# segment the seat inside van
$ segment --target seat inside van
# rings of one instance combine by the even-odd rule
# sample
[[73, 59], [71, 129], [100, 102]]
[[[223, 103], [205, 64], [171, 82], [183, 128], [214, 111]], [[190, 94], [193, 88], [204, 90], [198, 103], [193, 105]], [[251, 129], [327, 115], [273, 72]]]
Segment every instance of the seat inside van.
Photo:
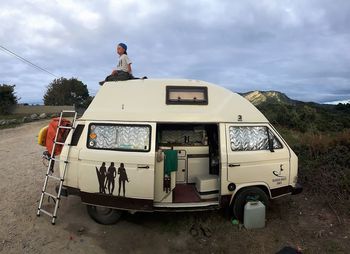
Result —
[[[176, 151], [177, 159], [177, 167], [174, 172], [161, 174], [155, 174], [163, 177], [157, 177], [156, 181], [163, 181], [163, 187], [166, 185], [168, 193], [165, 202], [182, 203], [207, 202], [208, 201], [218, 200], [219, 188], [219, 155], [218, 132], [218, 126], [215, 124], [157, 124], [156, 148], [158, 153], [170, 150]], [[163, 170], [160, 163], [156, 170]], [[167, 163], [165, 158], [163, 163]]]

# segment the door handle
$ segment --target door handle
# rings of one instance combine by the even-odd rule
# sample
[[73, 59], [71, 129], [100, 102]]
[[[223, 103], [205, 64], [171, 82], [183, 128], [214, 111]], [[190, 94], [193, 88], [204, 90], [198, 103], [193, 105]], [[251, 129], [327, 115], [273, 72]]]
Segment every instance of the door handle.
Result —
[[182, 169], [182, 172], [185, 172], [185, 169]]
[[145, 166], [137, 166], [137, 168], [142, 169], [147, 169], [151, 168], [147, 165]]
[[237, 167], [241, 165], [239, 164], [230, 164], [227, 166], [232, 167]]

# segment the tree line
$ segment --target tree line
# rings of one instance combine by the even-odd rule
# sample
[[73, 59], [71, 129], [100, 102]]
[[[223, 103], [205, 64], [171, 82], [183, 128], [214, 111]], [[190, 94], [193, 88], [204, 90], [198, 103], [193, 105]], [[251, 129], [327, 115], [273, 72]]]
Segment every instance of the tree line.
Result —
[[[61, 78], [55, 79], [48, 85], [45, 93], [43, 99], [44, 105], [73, 105], [78, 108], [87, 108], [91, 102], [93, 98], [89, 93], [88, 89], [86, 84], [76, 78], [71, 78], [69, 79], [62, 77]], [[13, 106], [17, 104], [20, 99], [17, 96], [15, 90], [15, 85], [1, 84], [0, 87], [0, 114], [9, 114]]]

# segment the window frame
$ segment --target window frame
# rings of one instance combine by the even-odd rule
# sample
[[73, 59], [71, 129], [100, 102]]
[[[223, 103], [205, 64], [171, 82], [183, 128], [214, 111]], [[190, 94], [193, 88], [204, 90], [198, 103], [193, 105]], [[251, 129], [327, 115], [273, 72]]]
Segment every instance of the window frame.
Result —
[[[268, 146], [270, 146], [266, 149], [248, 150], [233, 150], [232, 148], [230, 134], [228, 135], [231, 152], [248, 152], [265, 151], [274, 152], [274, 150], [280, 150], [284, 148], [284, 145], [278, 137], [269, 126], [261, 125], [229, 125], [228, 130], [229, 132], [231, 127], [235, 128], [240, 127], [250, 128], [257, 127], [265, 128], [266, 130], [266, 135], [268, 139], [270, 138], [270, 133], [274, 134], [273, 135], [279, 143], [281, 146], [280, 148], [276, 148], [272, 147], [273, 148], [271, 149], [269, 139], [268, 141]], [[272, 140], [272, 145], [273, 147], [273, 138]]]
[[[209, 101], [208, 100], [208, 87], [204, 86], [166, 86], [166, 104], [169, 105], [208, 105]], [[170, 99], [170, 92], [171, 94], [172, 90], [175, 90], [177, 89], [184, 92], [198, 89], [198, 92], [203, 92], [204, 100], [197, 101], [191, 100], [176, 101]]]
[[[102, 150], [114, 151], [129, 152], [140, 152], [147, 153], [151, 151], [152, 133], [152, 126], [148, 124], [134, 124], [114, 123], [92, 123], [94, 122], [88, 124], [87, 138], [86, 145], [87, 149]], [[89, 137], [91, 129], [91, 125], [100, 126], [118, 126], [137, 127], [145, 127], [149, 128], [149, 135], [148, 150], [135, 149], [115, 148], [103, 148], [91, 147], [89, 144]]]

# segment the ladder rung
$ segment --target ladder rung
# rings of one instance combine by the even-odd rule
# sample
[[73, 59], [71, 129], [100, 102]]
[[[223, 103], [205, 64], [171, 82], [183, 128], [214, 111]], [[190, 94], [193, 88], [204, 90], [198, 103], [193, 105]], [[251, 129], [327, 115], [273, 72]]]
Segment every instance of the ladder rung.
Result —
[[64, 113], [76, 113], [76, 111], [68, 110], [64, 110], [60, 112]]
[[65, 143], [56, 141], [53, 143], [60, 145], [65, 145]]
[[44, 194], [51, 197], [56, 200], [58, 199], [58, 197], [52, 194], [47, 192], [43, 192]]
[[60, 162], [68, 163], [68, 161], [64, 160], [62, 160], [54, 158], [49, 158], [52, 160]]
[[74, 127], [70, 126], [58, 126], [58, 128], [65, 129], [74, 129]]
[[53, 217], [53, 214], [41, 208], [39, 208], [39, 211], [42, 212], [47, 215], [51, 217]]
[[62, 178], [51, 175], [48, 175], [48, 177], [52, 178], [59, 181], [63, 181], [63, 179]]

